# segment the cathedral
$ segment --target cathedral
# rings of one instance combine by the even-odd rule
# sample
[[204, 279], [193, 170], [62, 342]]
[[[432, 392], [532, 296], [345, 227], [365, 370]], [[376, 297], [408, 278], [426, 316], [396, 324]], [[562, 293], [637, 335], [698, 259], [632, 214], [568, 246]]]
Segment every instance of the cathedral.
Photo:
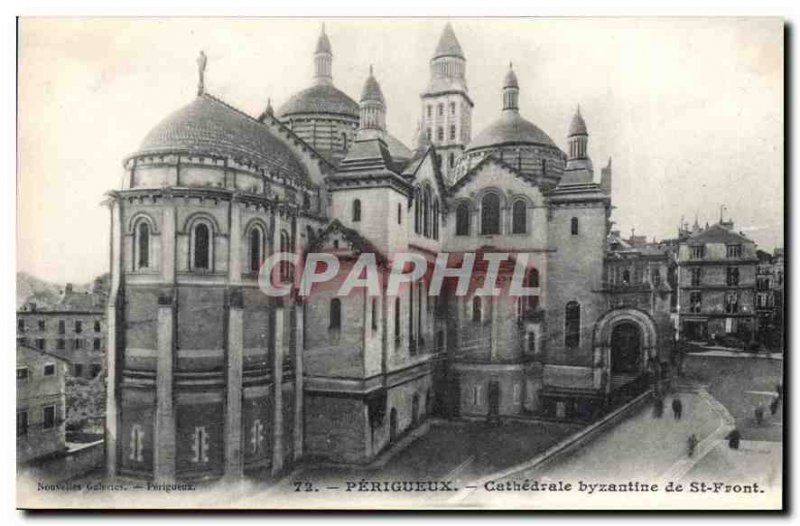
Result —
[[[450, 23], [445, 26], [430, 62], [430, 79], [419, 96], [419, 133], [410, 149], [386, 128], [386, 113], [392, 109], [371, 66], [357, 102], [334, 85], [333, 48], [323, 26], [314, 54], [312, 83], [275, 110], [270, 104], [255, 118], [206, 92], [202, 54], [197, 98], [156, 125], [124, 163], [123, 185], [107, 198], [111, 217], [111, 277], [108, 317], [107, 467], [109, 475], [152, 479], [158, 482], [279, 475], [303, 459], [366, 465], [431, 416], [498, 421], [506, 417], [589, 421], [607, 409], [619, 393], [644, 388], [669, 362], [664, 304], [668, 306], [658, 261], [646, 264], [635, 289], [609, 285], [610, 269], [627, 261], [610, 245], [612, 176], [611, 160], [596, 179], [588, 153], [589, 130], [579, 109], [573, 114], [564, 152], [549, 135], [525, 117], [525, 87], [511, 65], [498, 86], [496, 119], [473, 136], [473, 103], [467, 84], [467, 58]], [[263, 261], [276, 252], [335, 254], [343, 278], [364, 254], [371, 255], [381, 272], [379, 297], [357, 289], [341, 297], [335, 280], [317, 287], [310, 296], [268, 297], [258, 287]], [[525, 284], [535, 296], [509, 296], [512, 269], [501, 264], [496, 285], [502, 294], [490, 297], [446, 283], [438, 294], [429, 274], [390, 295], [384, 285], [395, 254], [415, 253], [432, 265], [440, 254], [448, 254], [448, 268], [464, 265], [474, 255], [473, 279], [479, 281], [488, 273], [488, 255], [499, 252], [525, 264]], [[280, 263], [275, 278], [296, 289], [298, 268]]]

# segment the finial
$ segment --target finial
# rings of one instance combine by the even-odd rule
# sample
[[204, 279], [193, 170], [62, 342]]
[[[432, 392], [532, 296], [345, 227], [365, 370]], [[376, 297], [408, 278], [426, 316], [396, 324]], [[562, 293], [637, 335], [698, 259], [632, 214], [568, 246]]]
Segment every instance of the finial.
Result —
[[369, 76], [373, 76], [373, 64], [370, 64], [369, 69]]
[[266, 113], [270, 116], [274, 116], [274, 112], [273, 108], [271, 104], [271, 98], [268, 98], [268, 104], [266, 109]]
[[510, 61], [509, 64], [509, 69], [513, 69], [513, 62]]
[[577, 104], [577, 106], [576, 113], [580, 115], [581, 111], [580, 113], [580, 104]]
[[200, 96], [204, 94], [205, 90], [204, 81], [205, 71], [207, 63], [207, 57], [202, 49], [197, 59], [198, 71], [198, 84], [197, 95]]
[[324, 36], [325, 32], [325, 24], [324, 20], [321, 24], [321, 32]]

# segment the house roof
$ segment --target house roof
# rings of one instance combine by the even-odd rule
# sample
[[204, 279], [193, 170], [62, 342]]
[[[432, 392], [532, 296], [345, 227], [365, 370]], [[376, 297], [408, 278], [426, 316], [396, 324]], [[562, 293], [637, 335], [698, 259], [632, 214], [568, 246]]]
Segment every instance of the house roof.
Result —
[[743, 235], [729, 230], [717, 224], [716, 224], [690, 236], [687, 241], [689, 245], [696, 245], [713, 243], [728, 244], [753, 243], [750, 239]]

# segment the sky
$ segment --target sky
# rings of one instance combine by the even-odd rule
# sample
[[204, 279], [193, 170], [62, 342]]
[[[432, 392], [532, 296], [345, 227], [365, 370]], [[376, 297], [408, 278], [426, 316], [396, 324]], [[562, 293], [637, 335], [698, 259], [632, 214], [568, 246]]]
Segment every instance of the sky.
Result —
[[[715, 223], [721, 212], [764, 250], [783, 245], [784, 221], [783, 21], [779, 19], [689, 18], [586, 18], [474, 19], [450, 19], [467, 59], [467, 81], [473, 102], [473, 137], [500, 115], [502, 79], [511, 61], [520, 83], [520, 112], [551, 136], [563, 150], [570, 120], [578, 103], [590, 132], [589, 150], [599, 179], [600, 167], [613, 157], [613, 220], [624, 235], [634, 232], [659, 239], [673, 237], [681, 220]], [[202, 48], [208, 57], [206, 91], [256, 117], [271, 99], [276, 109], [294, 93], [311, 84], [312, 57], [322, 19], [221, 18], [29, 19], [20, 20], [18, 98], [17, 269], [54, 282], [85, 282], [108, 270], [110, 213], [103, 204], [105, 191], [121, 188], [123, 158], [136, 150], [148, 131], [169, 114], [194, 100], [197, 83], [197, 56]], [[446, 19], [355, 19], [333, 18], [324, 21], [334, 53], [333, 83], [356, 100], [372, 63], [387, 101], [387, 128], [411, 147], [421, 110], [419, 95], [427, 84], [430, 59]]]

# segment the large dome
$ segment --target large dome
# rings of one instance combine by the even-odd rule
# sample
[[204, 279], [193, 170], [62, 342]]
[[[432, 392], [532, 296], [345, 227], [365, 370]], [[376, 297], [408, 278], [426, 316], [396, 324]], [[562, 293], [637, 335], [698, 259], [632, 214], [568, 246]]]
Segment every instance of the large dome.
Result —
[[501, 117], [486, 128], [467, 146], [466, 151], [482, 149], [494, 146], [523, 144], [528, 145], [538, 145], [559, 148], [547, 134], [534, 124], [520, 116], [519, 112], [511, 111], [504, 111]]
[[293, 152], [278, 138], [274, 136], [268, 127], [242, 112], [209, 95], [205, 94], [198, 97], [191, 103], [176, 111], [163, 120], [148, 133], [135, 155], [178, 153], [217, 155], [231, 158], [240, 162], [251, 163], [261, 168], [302, 179], [306, 177], [305, 169]]
[[303, 90], [291, 97], [279, 110], [278, 117], [282, 118], [296, 114], [315, 114], [324, 113], [344, 115], [358, 120], [359, 114], [359, 106], [355, 101], [342, 91], [329, 84], [318, 84]]

